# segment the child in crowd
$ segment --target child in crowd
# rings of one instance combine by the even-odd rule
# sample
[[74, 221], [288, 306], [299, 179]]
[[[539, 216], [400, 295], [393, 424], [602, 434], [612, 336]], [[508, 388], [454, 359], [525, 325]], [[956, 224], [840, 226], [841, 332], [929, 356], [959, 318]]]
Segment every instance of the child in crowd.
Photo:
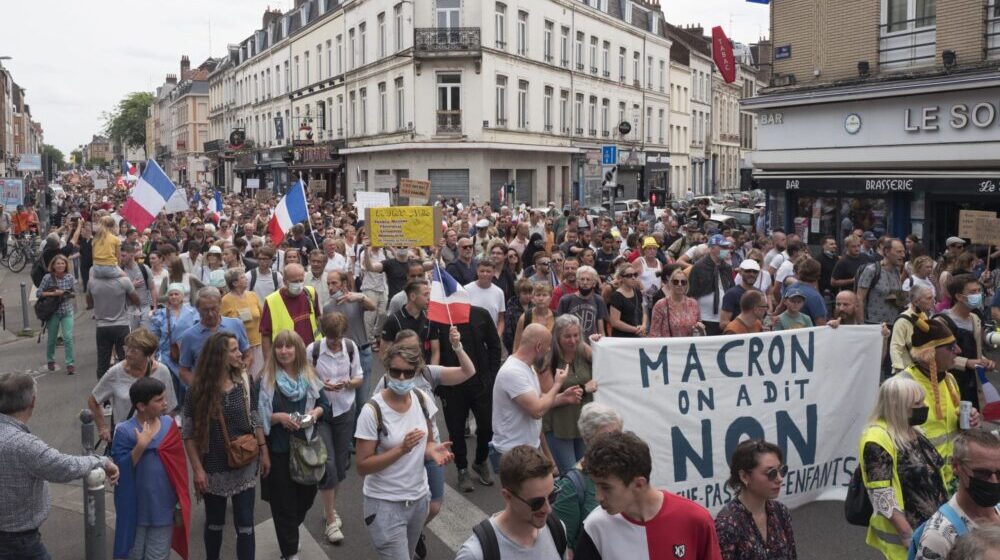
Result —
[[789, 330], [803, 328], [809, 328], [814, 326], [810, 316], [800, 312], [805, 304], [805, 295], [794, 285], [786, 290], [784, 297], [784, 301], [786, 310], [778, 317], [778, 320], [774, 326], [774, 330]]
[[92, 273], [95, 278], [116, 278], [127, 274], [120, 268], [118, 260], [121, 241], [117, 234], [117, 226], [113, 216], [105, 215], [97, 221], [97, 230], [92, 243], [93, 261]]
[[113, 438], [112, 457], [122, 473], [115, 494], [116, 519], [114, 559], [156, 560], [169, 558], [171, 547], [186, 560], [190, 514], [190, 499], [188, 493], [188, 470], [179, 430], [171, 417], [166, 415], [165, 384], [157, 378], [144, 377], [137, 380], [130, 388], [129, 394], [133, 409], [128, 419], [118, 424]]

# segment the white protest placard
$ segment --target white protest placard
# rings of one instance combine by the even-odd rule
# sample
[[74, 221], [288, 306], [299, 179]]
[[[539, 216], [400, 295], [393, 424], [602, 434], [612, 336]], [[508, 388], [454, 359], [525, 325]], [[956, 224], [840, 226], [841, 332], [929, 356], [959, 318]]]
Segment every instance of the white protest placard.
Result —
[[246, 182], [246, 189], [260, 189], [260, 178], [248, 178]]
[[183, 212], [189, 209], [190, 205], [187, 196], [186, 189], [178, 187], [166, 204], [163, 211], [166, 213], [172, 213]]
[[0, 200], [8, 212], [12, 212], [16, 211], [18, 205], [23, 204], [24, 194], [24, 187], [22, 179], [10, 179], [0, 178]]
[[390, 193], [382, 192], [354, 191], [355, 201], [354, 205], [359, 218], [364, 217], [366, 208], [375, 207], [387, 207], [391, 205]]
[[715, 514], [735, 495], [724, 485], [730, 473], [728, 461], [738, 443], [748, 438], [761, 438], [781, 446], [789, 471], [778, 499], [791, 508], [816, 500], [845, 499], [846, 487], [856, 466], [859, 439], [875, 400], [878, 388], [882, 338], [879, 325], [860, 326], [823, 327], [747, 335], [655, 339], [604, 338], [595, 344], [593, 371], [600, 388], [594, 399], [615, 409], [623, 417], [625, 429], [634, 432], [650, 445], [653, 460], [652, 483], [695, 501]]
[[108, 188], [108, 179], [96, 179], [94, 182], [94, 190], [104, 190]]

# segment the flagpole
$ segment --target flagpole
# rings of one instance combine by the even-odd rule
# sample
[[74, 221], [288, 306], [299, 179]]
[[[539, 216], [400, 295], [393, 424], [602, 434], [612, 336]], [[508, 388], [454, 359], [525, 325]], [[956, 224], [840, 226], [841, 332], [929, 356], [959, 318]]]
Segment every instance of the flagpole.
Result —
[[301, 172], [299, 172], [299, 180], [298, 182], [303, 190], [303, 199], [306, 203], [307, 217], [307, 221], [309, 225], [310, 229], [310, 233], [313, 241], [316, 248], [321, 248], [315, 236], [315, 231], [313, 226], [311, 222], [311, 214], [308, 210], [308, 202], [305, 191], [305, 187], [302, 181], [301, 176]]
[[[450, 306], [446, 302], [445, 306], [450, 326], [455, 326], [450, 312]], [[443, 279], [439, 263], [435, 259], [435, 266], [437, 270], [439, 279], [443, 286]]]

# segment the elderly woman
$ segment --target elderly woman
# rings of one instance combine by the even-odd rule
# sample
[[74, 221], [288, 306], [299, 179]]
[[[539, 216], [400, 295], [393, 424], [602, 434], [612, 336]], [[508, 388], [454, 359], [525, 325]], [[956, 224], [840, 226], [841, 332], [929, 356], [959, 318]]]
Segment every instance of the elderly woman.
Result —
[[[129, 393], [130, 386], [138, 379], [144, 377], [153, 377], [166, 384], [165, 398], [167, 411], [173, 411], [177, 405], [173, 382], [169, 371], [165, 365], [155, 360], [154, 355], [158, 347], [158, 339], [146, 328], [139, 328], [128, 335], [124, 340], [125, 359], [112, 367], [101, 377], [88, 399], [88, 406], [93, 414], [100, 438], [110, 443], [115, 424], [131, 418], [134, 412]], [[108, 425], [102, 409], [102, 402], [111, 402], [112, 416], [112, 425]]]
[[248, 279], [242, 268], [230, 268], [225, 273], [225, 281], [228, 292], [223, 297], [221, 303], [221, 316], [239, 319], [245, 327], [249, 341], [252, 358], [248, 367], [248, 373], [254, 380], [258, 379], [260, 372], [264, 366], [260, 328], [261, 315], [262, 311], [256, 294], [248, 289]]
[[75, 279], [69, 272], [69, 261], [67, 257], [61, 254], [55, 254], [48, 263], [48, 273], [43, 277], [37, 290], [37, 297], [45, 296], [59, 298], [59, 305], [57, 311], [46, 321], [47, 339], [46, 352], [47, 370], [52, 371], [56, 370], [55, 353], [58, 332], [62, 331], [64, 346], [64, 354], [67, 374], [72, 376], [75, 372], [74, 357], [74, 344], [73, 340], [75, 307], [73, 299], [74, 295]]
[[782, 450], [775, 444], [761, 440], [746, 440], [738, 445], [731, 458], [730, 477], [726, 484], [735, 492], [736, 498], [725, 505], [716, 518], [715, 524], [723, 557], [729, 560], [795, 560], [798, 556], [788, 508], [776, 500], [781, 491], [788, 468], [784, 463]]
[[151, 330], [158, 340], [158, 347], [157, 360], [167, 366], [173, 378], [174, 387], [179, 402], [183, 403], [185, 390], [180, 381], [178, 360], [180, 355], [180, 339], [186, 330], [197, 321], [199, 317], [197, 311], [187, 301], [184, 284], [174, 283], [166, 287], [166, 305], [156, 310], [153, 315], [151, 322]]
[[897, 375], [884, 382], [880, 388], [875, 407], [859, 444], [860, 471], [874, 511], [869, 524], [866, 542], [890, 560], [901, 560], [906, 558], [913, 530], [926, 521], [948, 498], [942, 469], [946, 462], [919, 428], [927, 422], [929, 408], [925, 402], [924, 390], [916, 381]]
[[[593, 394], [597, 389], [597, 383], [592, 376], [592, 349], [583, 338], [583, 330], [579, 318], [572, 314], [565, 314], [556, 318], [552, 333], [551, 354], [546, 357], [546, 367], [540, 372], [539, 381], [543, 394], [553, 386], [556, 370], [568, 369], [568, 375], [562, 386], [568, 388], [580, 387], [583, 391], [581, 400], [573, 404], [566, 404], [552, 408], [543, 418], [543, 430], [549, 449], [560, 472], [565, 472], [580, 460], [584, 453], [584, 443], [577, 425], [583, 404], [593, 401]], [[600, 335], [593, 335], [592, 340], [600, 339]]]
[[[574, 550], [583, 526], [583, 522], [592, 510], [598, 506], [596, 498], [596, 488], [592, 480], [582, 474], [580, 461], [562, 473], [565, 474], [556, 480], [557, 499], [551, 506], [566, 528], [567, 544], [569, 550]], [[615, 410], [601, 403], [592, 402], [582, 406], [577, 425], [585, 446], [595, 439], [598, 435], [606, 433], [620, 433], [623, 429], [623, 420]]]

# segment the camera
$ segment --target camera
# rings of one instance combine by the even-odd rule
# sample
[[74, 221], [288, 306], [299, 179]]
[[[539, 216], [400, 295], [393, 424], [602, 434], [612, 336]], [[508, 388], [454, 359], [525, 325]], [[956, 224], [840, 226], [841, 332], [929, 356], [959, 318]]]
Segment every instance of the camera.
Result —
[[988, 331], [985, 336], [986, 342], [988, 344], [994, 348], [1000, 347], [1000, 331], [996, 330]]
[[304, 429], [310, 427], [313, 423], [313, 419], [312, 415], [304, 413], [293, 413], [290, 415], [292, 420], [299, 424], [300, 428]]

